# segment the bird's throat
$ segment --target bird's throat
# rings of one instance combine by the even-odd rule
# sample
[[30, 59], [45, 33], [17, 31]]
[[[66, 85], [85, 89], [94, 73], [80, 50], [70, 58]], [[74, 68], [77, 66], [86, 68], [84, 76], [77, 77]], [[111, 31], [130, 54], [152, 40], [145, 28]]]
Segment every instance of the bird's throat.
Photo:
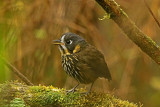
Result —
[[65, 46], [66, 45], [59, 45], [59, 49], [61, 53], [61, 55], [70, 55], [71, 54]]

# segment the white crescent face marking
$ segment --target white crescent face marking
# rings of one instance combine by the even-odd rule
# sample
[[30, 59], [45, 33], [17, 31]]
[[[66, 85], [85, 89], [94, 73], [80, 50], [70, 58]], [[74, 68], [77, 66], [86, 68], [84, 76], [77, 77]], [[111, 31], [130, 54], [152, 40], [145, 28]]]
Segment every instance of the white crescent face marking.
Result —
[[61, 38], [61, 42], [65, 43], [64, 42], [64, 39], [66, 35], [63, 35]]
[[[64, 39], [66, 35], [63, 35], [61, 38], [61, 42], [65, 44]], [[65, 45], [61, 45], [64, 50], [68, 50], [67, 49]], [[61, 51], [61, 52], [63, 51], [59, 48]]]

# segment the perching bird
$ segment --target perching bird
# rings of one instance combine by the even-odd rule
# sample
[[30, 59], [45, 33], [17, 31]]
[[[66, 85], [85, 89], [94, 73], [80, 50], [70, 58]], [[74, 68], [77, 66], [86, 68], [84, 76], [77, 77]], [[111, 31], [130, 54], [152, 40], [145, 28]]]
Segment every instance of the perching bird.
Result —
[[99, 51], [93, 46], [91, 45], [84, 39], [80, 36], [76, 34], [72, 33], [68, 32], [70, 33], [66, 33], [61, 36], [60, 40], [53, 40], [54, 44], [59, 46], [59, 49], [61, 53], [61, 57], [62, 65], [67, 74], [72, 77], [78, 81], [78, 84], [70, 90], [67, 93], [74, 92], [76, 88], [80, 83], [83, 84], [87, 84], [92, 83], [90, 88], [88, 92], [86, 93], [89, 93], [90, 92], [94, 82], [98, 77], [103, 77], [109, 80], [110, 82], [111, 78], [111, 75], [108, 68], [104, 58], [103, 54]]

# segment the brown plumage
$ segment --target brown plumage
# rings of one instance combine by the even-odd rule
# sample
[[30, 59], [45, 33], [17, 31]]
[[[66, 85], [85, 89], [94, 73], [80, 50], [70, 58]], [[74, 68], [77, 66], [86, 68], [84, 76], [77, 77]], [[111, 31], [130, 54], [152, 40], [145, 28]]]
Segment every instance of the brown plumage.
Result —
[[86, 93], [89, 93], [95, 80], [99, 77], [103, 77], [109, 80], [111, 80], [111, 75], [108, 68], [106, 63], [104, 57], [100, 51], [99, 51], [93, 46], [88, 43], [81, 37], [73, 33], [67, 33], [63, 34], [60, 40], [54, 40], [54, 44], [58, 45], [61, 53], [62, 65], [67, 74], [69, 75], [78, 81], [78, 84], [72, 89], [67, 92], [74, 92], [76, 87], [81, 83], [83, 84], [87, 84], [92, 83], [92, 84], [89, 91]]

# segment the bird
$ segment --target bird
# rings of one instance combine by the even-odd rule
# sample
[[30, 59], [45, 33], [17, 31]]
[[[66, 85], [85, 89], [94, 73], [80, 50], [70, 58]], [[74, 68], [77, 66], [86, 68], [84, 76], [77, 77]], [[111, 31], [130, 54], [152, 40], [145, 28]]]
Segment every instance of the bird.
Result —
[[58, 46], [59, 49], [61, 54], [61, 58], [62, 66], [65, 72], [70, 76], [77, 80], [78, 84], [74, 87], [66, 92], [69, 93], [71, 92], [74, 93], [77, 87], [81, 84], [90, 84], [91, 82], [91, 85], [87, 93], [86, 94], [90, 93], [93, 85], [95, 81], [96, 80], [100, 77], [108, 79], [109, 82], [112, 78], [108, 67], [103, 54], [95, 47], [87, 42], [84, 38], [74, 33], [68, 32], [62, 35], [60, 39], [56, 40], [53, 40], [53, 44]]

